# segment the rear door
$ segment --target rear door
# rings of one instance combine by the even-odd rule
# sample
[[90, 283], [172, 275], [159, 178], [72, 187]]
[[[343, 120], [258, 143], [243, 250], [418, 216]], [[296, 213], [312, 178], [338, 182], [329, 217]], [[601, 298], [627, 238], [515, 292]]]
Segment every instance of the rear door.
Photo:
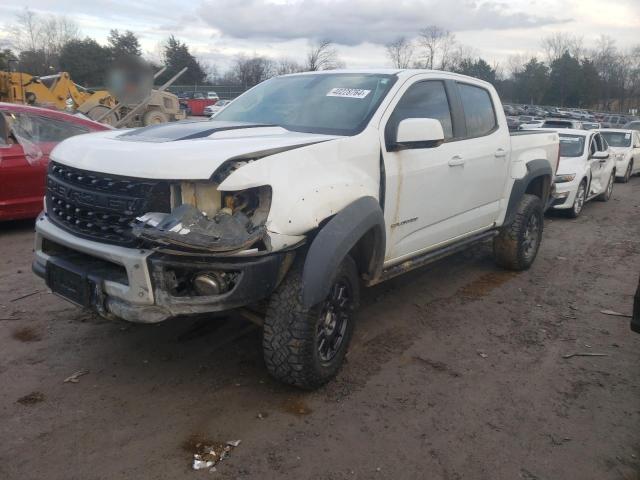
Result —
[[462, 82], [457, 82], [458, 97], [464, 117], [465, 127], [464, 137], [457, 142], [464, 158], [462, 182], [458, 187], [462, 197], [462, 210], [467, 231], [474, 231], [491, 224], [496, 221], [500, 211], [500, 203], [504, 194], [508, 173], [510, 158], [510, 136], [507, 128], [500, 128], [495, 106], [500, 106], [499, 100], [490, 90], [481, 85]]

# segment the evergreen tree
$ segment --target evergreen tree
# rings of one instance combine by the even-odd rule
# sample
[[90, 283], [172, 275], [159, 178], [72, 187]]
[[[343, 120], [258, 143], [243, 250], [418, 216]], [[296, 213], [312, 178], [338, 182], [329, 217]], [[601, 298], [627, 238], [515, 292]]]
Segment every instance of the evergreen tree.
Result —
[[84, 86], [103, 86], [105, 81], [105, 74], [110, 62], [110, 52], [109, 48], [103, 47], [94, 40], [88, 37], [83, 40], [72, 40], [65, 44], [60, 55], [60, 66], [62, 70], [70, 73], [74, 82]]
[[167, 69], [158, 80], [157, 83], [164, 83], [183, 68], [187, 66], [188, 70], [177, 80], [181, 84], [192, 84], [203, 83], [206, 77], [206, 73], [201, 65], [198, 61], [190, 52], [186, 43], [181, 42], [172, 35], [168, 39], [164, 47], [164, 59]]

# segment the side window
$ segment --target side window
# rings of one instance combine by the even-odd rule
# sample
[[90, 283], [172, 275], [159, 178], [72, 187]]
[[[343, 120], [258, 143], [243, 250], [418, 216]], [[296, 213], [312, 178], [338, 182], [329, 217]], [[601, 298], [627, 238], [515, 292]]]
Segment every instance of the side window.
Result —
[[70, 137], [89, 132], [88, 128], [73, 124], [68, 122], [32, 115], [19, 114], [15, 116], [14, 125], [28, 136], [30, 140], [36, 143], [46, 143], [48, 142], [57, 143]]
[[36, 116], [34, 116], [33, 119], [37, 129], [38, 142], [60, 142], [70, 137], [89, 132], [88, 128], [84, 127], [68, 122]]
[[606, 149], [605, 143], [601, 135], [597, 134], [596, 134], [594, 138], [595, 138], [596, 146], [597, 151], [605, 151]]
[[489, 92], [483, 88], [466, 84], [458, 83], [458, 89], [465, 115], [467, 134], [468, 137], [477, 137], [486, 135], [492, 131], [497, 125], [497, 121], [491, 97]]
[[385, 131], [385, 136], [388, 141], [396, 130], [400, 121], [410, 118], [429, 118], [439, 120], [442, 126], [446, 140], [453, 138], [451, 114], [448, 100], [445, 88], [443, 82], [437, 81], [421, 81], [409, 87], [396, 106], [394, 111], [388, 121]]

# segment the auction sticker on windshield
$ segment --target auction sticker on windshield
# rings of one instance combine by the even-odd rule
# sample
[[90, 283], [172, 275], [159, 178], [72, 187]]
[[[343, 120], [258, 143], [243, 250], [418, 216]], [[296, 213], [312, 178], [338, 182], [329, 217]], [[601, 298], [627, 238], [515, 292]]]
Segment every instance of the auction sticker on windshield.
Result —
[[362, 99], [366, 97], [372, 90], [359, 89], [345, 88], [333, 88], [328, 92], [326, 96]]

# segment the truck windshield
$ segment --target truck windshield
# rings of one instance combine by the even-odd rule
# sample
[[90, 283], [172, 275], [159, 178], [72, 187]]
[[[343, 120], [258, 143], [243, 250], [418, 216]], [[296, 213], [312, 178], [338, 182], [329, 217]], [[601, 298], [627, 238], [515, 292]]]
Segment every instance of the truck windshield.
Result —
[[386, 74], [347, 73], [323, 73], [294, 75], [273, 78], [260, 84], [239, 97], [216, 115], [215, 120], [271, 124], [280, 126], [289, 130], [303, 132], [342, 135], [353, 135], [362, 131], [396, 80], [397, 76]]
[[623, 132], [608, 132], [604, 131], [600, 133], [606, 140], [610, 147], [631, 147], [631, 133]]
[[560, 157], [579, 157], [583, 154], [585, 141], [585, 137], [577, 135], [568, 135], [562, 134], [559, 136], [560, 148]]

